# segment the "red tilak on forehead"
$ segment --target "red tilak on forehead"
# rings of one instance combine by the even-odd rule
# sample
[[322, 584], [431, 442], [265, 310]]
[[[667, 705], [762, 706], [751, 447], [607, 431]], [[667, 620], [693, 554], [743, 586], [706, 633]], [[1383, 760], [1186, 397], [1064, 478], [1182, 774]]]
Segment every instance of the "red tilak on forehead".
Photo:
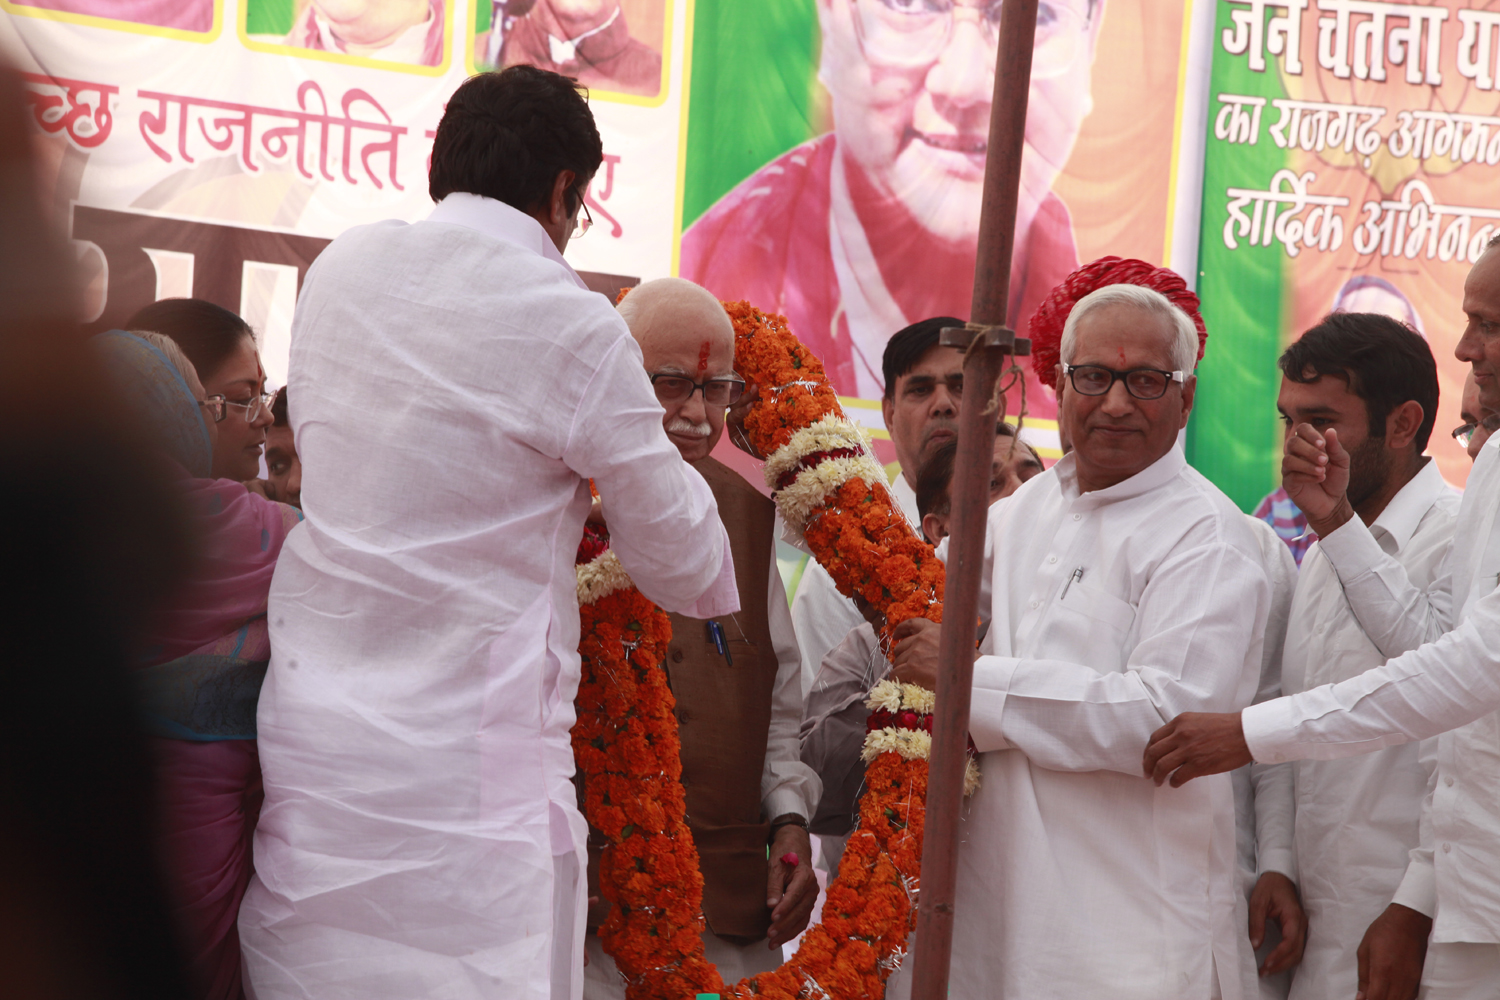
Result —
[[700, 373], [707, 370], [710, 351], [710, 342], [704, 341], [701, 346], [698, 364], [698, 370]]

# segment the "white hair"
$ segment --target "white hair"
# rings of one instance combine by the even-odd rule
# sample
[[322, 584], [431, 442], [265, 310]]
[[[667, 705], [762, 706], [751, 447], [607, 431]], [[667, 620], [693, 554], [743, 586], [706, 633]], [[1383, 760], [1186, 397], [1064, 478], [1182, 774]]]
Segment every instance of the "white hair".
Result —
[[175, 367], [185, 383], [191, 388], [195, 386], [201, 388], [201, 381], [194, 366], [176, 342], [166, 335], [154, 331], [130, 330], [130, 334], [148, 342], [162, 353], [170, 364]]
[[1170, 353], [1172, 368], [1191, 375], [1196, 365], [1199, 347], [1198, 333], [1192, 321], [1183, 310], [1157, 291], [1133, 284], [1112, 284], [1095, 290], [1078, 301], [1069, 314], [1060, 341], [1060, 358], [1063, 363], [1071, 364], [1077, 338], [1077, 327], [1083, 316], [1094, 310], [1112, 305], [1127, 304], [1158, 314], [1170, 321], [1173, 332]]

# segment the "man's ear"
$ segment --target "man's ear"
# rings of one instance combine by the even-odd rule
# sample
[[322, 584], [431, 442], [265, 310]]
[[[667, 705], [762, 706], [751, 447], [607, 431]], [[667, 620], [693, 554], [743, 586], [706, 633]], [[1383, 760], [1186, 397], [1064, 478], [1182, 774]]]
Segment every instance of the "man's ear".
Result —
[[921, 528], [925, 539], [931, 544], [935, 546], [944, 538], [944, 526], [941, 518], [935, 513], [929, 512], [922, 517]]
[[895, 394], [897, 390], [897, 386], [889, 386], [887, 395], [883, 396], [881, 403], [882, 416], [887, 431], [894, 434]]
[[559, 172], [555, 179], [547, 210], [548, 218], [556, 225], [562, 225], [570, 220], [573, 213], [569, 208], [570, 196], [569, 192], [573, 187], [577, 178], [573, 171], [565, 169]]
[[1179, 427], [1185, 427], [1188, 421], [1195, 398], [1196, 386], [1196, 374], [1186, 374], [1182, 389], [1183, 407], [1182, 421]]
[[1412, 445], [1425, 416], [1422, 406], [1414, 400], [1408, 400], [1393, 409], [1386, 418], [1386, 447], [1391, 450], [1400, 451]]

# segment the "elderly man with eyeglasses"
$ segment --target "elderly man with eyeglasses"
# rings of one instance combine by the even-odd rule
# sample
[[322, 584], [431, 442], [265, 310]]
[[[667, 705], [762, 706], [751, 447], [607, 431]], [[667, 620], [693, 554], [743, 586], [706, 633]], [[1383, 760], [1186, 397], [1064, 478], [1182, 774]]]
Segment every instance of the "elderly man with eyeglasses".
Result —
[[[991, 101], [994, 88], [1001, 0], [816, 0], [821, 36], [819, 80], [830, 93], [833, 130], [776, 158], [741, 183], [688, 229], [682, 241], [681, 273], [724, 298], [775, 304], [799, 336], [820, 357], [839, 392], [877, 400], [884, 395], [881, 354], [891, 334], [926, 316], [969, 316]], [[1040, 300], [1078, 264], [1069, 209], [1052, 190], [1092, 105], [1091, 68], [1105, 5], [1103, 0], [1041, 0], [1038, 9], [1008, 322], [1015, 327], [1034, 311]], [[1032, 417], [1051, 418], [1052, 402], [1032, 378]]]
[[[706, 290], [683, 279], [663, 278], [637, 286], [618, 308], [638, 344], [659, 404], [666, 435], [712, 490], [732, 547], [740, 611], [713, 619], [671, 614], [672, 637], [665, 666], [676, 699], [687, 813], [704, 881], [705, 953], [729, 983], [781, 965], [781, 946], [805, 929], [818, 893], [807, 826], [822, 791], [817, 774], [800, 760], [798, 735], [802, 719], [800, 655], [775, 556], [775, 511], [773, 503], [732, 470], [709, 456], [723, 431], [727, 409], [740, 400], [746, 385], [734, 372], [734, 329], [721, 303]], [[596, 936], [588, 936], [584, 1000], [623, 1000], [626, 986]], [[590, 838], [590, 874], [596, 873], [599, 846]], [[589, 922], [595, 926], [607, 912], [594, 911]]]
[[[1072, 305], [1059, 341], [1059, 422], [1073, 449], [1056, 465], [989, 509], [985, 595], [991, 623], [975, 659], [970, 734], [978, 755], [982, 783], [968, 804], [962, 825], [951, 995], [966, 1000], [1253, 998], [1256, 980], [1237, 875], [1234, 796], [1228, 775], [1190, 796], [1166, 794], [1141, 775], [1139, 756], [1153, 730], [1184, 705], [1245, 706], [1256, 692], [1271, 594], [1261, 552], [1248, 520], [1225, 495], [1189, 466], [1177, 441], [1193, 405], [1199, 340], [1191, 317], [1161, 293], [1133, 284], [1104, 284]], [[913, 622], [902, 625], [892, 661], [897, 678], [934, 687], [940, 626]], [[1151, 279], [1189, 301], [1180, 279], [1158, 270]]]

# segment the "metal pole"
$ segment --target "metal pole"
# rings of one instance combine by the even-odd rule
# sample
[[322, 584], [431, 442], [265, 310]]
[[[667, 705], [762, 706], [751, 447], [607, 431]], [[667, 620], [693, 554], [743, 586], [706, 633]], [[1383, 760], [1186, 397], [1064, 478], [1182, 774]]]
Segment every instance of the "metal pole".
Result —
[[912, 996], [914, 1000], [947, 1000], [950, 967], [960, 814], [962, 804], [979, 593], [997, 412], [990, 404], [1007, 355], [1029, 353], [1029, 343], [1005, 327], [1038, 0], [1005, 0], [1002, 10], [970, 324], [943, 332], [942, 343], [968, 349], [964, 365], [964, 401], [959, 414], [958, 447], [950, 493], [953, 516], [946, 576], [944, 616], [930, 764]]

